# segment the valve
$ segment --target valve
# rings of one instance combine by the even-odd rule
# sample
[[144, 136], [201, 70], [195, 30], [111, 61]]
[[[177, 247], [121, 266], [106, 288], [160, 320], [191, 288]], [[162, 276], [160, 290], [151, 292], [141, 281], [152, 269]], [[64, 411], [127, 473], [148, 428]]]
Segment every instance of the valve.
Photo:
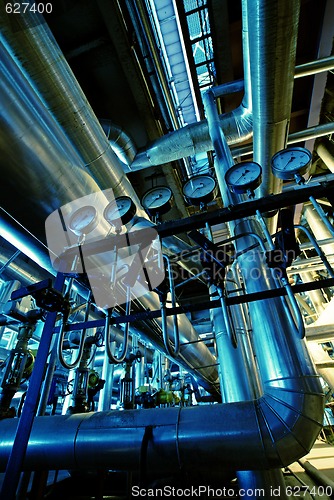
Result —
[[2, 391], [0, 395], [0, 419], [14, 417], [16, 413], [15, 408], [10, 406], [12, 400], [16, 392], [19, 388], [25, 371], [29, 369], [27, 365], [31, 364], [31, 351], [28, 350], [28, 343], [32, 335], [35, 328], [36, 321], [31, 321], [20, 326], [17, 338], [17, 342], [15, 348], [11, 350], [7, 362], [1, 385]]
[[70, 304], [67, 296], [64, 297], [61, 292], [51, 287], [51, 279], [47, 279], [35, 284], [24, 287], [14, 291], [11, 296], [11, 300], [18, 300], [30, 294], [35, 300], [38, 307], [48, 312], [60, 312], [68, 316], [70, 309]]

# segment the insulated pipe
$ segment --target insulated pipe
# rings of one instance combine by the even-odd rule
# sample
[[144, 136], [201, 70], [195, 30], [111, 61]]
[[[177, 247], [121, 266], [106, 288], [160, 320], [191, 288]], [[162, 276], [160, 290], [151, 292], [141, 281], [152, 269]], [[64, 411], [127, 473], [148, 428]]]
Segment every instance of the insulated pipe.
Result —
[[[2, 69], [0, 82], [3, 98], [0, 104], [3, 108], [1, 116], [3, 150], [5, 156], [10, 155], [9, 165], [15, 165], [15, 181], [22, 200], [29, 208], [29, 227], [34, 233], [50, 213], [65, 203], [96, 191], [112, 186], [115, 195], [129, 195], [139, 207], [139, 199], [127, 178], [103, 131], [46, 24], [37, 22], [37, 14], [30, 16], [26, 13], [22, 17], [18, 14], [15, 19], [22, 24], [22, 29], [16, 31], [12, 29], [8, 15], [4, 14], [3, 27], [0, 37], [2, 41], [0, 63]], [[182, 361], [187, 364], [187, 357], [191, 356], [191, 367], [195, 365], [200, 379], [204, 378], [205, 387], [210, 389], [210, 382], [218, 379], [213, 355], [203, 343], [197, 351], [197, 344], [184, 345]], [[185, 315], [182, 319], [182, 338], [185, 343], [199, 338]], [[145, 303], [147, 308], [155, 308], [155, 297], [145, 296]], [[8, 179], [13, 177], [12, 169], [8, 174]], [[29, 243], [36, 242], [31, 237]], [[137, 213], [142, 214], [141, 208]]]
[[247, 0], [248, 15], [250, 20], [249, 27], [250, 51], [250, 67], [252, 78], [253, 128], [254, 161], [260, 164], [263, 170], [263, 177], [260, 189], [260, 196], [265, 196], [273, 192], [278, 192], [281, 188], [282, 182], [274, 177], [271, 172], [270, 165], [271, 157], [279, 150], [285, 147], [288, 131], [291, 111], [294, 76], [300, 2], [299, 0]]
[[[182, 470], [190, 473], [220, 471], [224, 467], [242, 470], [261, 470], [286, 466], [306, 454], [312, 446], [321, 428], [323, 412], [322, 403], [323, 398], [317, 376], [310, 374], [306, 377], [288, 378], [267, 380], [264, 396], [254, 401], [240, 402], [221, 405], [203, 405], [194, 407], [115, 411], [51, 417], [36, 417], [24, 464], [23, 470], [105, 468], [138, 472], [145, 430], [150, 425], [153, 437], [148, 441], [146, 468], [154, 476], [167, 476]], [[16, 424], [15, 420], [8, 419], [1, 422], [2, 445], [0, 449], [0, 470], [4, 470], [12, 445]], [[301, 366], [298, 362], [299, 372], [302, 376]], [[59, 431], [63, 437], [59, 441]]]
[[[133, 170], [139, 170], [197, 154], [197, 153], [209, 151], [214, 149], [210, 136], [207, 120], [202, 121], [188, 125], [178, 130], [172, 132], [152, 142], [146, 150], [138, 153], [130, 167]], [[243, 34], [242, 38], [243, 48], [244, 87], [245, 91], [243, 99], [239, 107], [228, 113], [220, 115], [221, 125], [227, 140], [229, 144], [237, 144], [246, 140], [252, 137], [252, 119], [251, 88], [247, 24], [245, 19], [247, 14], [243, 8]], [[219, 87], [224, 93], [225, 84]], [[226, 85], [231, 89], [230, 84]], [[235, 90], [235, 85], [231, 88]]]
[[136, 156], [137, 150], [136, 146], [130, 136], [120, 127], [111, 122], [111, 120], [105, 119], [99, 119], [100, 123], [106, 135], [113, 150], [124, 163], [130, 165]]
[[[48, 112], [61, 126], [62, 130], [77, 153], [76, 165], [93, 177], [100, 189], [113, 188], [116, 196], [129, 194], [140, 207], [139, 200], [124, 172], [119, 160], [113, 152], [106, 136], [84, 94], [76, 81], [73, 73], [65, 59], [44, 19], [36, 13], [27, 13], [14, 15], [20, 29], [14, 30], [9, 16], [4, 12], [2, 16], [1, 39], [2, 43], [10, 53], [14, 61], [20, 61], [21, 70], [29, 83], [44, 104], [44, 117]], [[77, 195], [70, 198], [60, 199], [56, 208], [69, 201], [81, 197]], [[54, 162], [54, 170], [57, 164], [62, 168], [59, 162]], [[36, 144], [36, 139], [32, 137], [31, 142]], [[84, 195], [92, 192], [86, 189]], [[3, 4], [0, 10], [6, 9]], [[26, 89], [27, 83], [21, 88]], [[71, 169], [65, 175], [70, 175]], [[36, 118], [36, 122], [41, 121]]]
[[331, 172], [334, 172], [334, 159], [333, 155], [329, 150], [326, 143], [323, 141], [316, 146], [316, 150], [319, 156], [324, 162]]

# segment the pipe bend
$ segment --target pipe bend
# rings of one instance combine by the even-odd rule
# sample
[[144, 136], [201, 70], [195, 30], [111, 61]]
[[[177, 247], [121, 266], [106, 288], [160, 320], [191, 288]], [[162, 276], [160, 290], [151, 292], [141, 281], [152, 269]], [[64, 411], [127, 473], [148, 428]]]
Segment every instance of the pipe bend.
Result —
[[[311, 448], [322, 426], [324, 396], [316, 376], [310, 377], [269, 382], [262, 397], [253, 401], [211, 405], [201, 405], [193, 407], [99, 412], [78, 415], [35, 418], [24, 466], [25, 470], [34, 470], [81, 467], [104, 466], [121, 470], [137, 470], [144, 431], [148, 424], [152, 427], [152, 437], [148, 443], [147, 466], [153, 475], [173, 474], [182, 468], [193, 472], [203, 470], [204, 463], [208, 470], [219, 470], [223, 468], [243, 470], [261, 470], [286, 466], [304, 456]], [[0, 449], [0, 469], [4, 470], [11, 448], [16, 426], [16, 420], [8, 419], [1, 422], [2, 445]], [[62, 440], [57, 439], [61, 430]]]
[[270, 387], [261, 398], [257, 400], [256, 411], [264, 450], [268, 467], [272, 468], [287, 466], [308, 453], [312, 447], [322, 427], [324, 403], [324, 397], [323, 393], [300, 389], [284, 387]]

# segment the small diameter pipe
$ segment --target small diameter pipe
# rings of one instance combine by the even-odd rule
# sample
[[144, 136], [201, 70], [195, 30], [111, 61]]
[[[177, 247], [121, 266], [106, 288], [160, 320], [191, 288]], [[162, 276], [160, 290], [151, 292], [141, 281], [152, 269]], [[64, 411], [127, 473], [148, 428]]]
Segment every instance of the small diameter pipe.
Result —
[[334, 237], [334, 229], [332, 225], [329, 221], [324, 211], [321, 206], [315, 199], [313, 196], [310, 196], [309, 199], [317, 212], [322, 221], [326, 227], [333, 237]]
[[[118, 364], [122, 363], [125, 359], [127, 354], [129, 341], [129, 332], [130, 322], [126, 322], [124, 328], [124, 335], [122, 351], [119, 357], [114, 356], [111, 346], [111, 340], [110, 317], [110, 310], [106, 311], [105, 330], [105, 342], [108, 356], [109, 360], [112, 364]], [[128, 316], [131, 311], [131, 287], [126, 285], [126, 306], [125, 315]]]
[[262, 215], [258, 209], [256, 212], [257, 219], [261, 226], [261, 228], [265, 236], [265, 238], [267, 242], [270, 249], [270, 250], [274, 250], [275, 248], [275, 246], [272, 240], [272, 238], [267, 226]]
[[334, 277], [334, 271], [331, 266], [324, 253], [310, 231], [305, 227], [300, 225], [296, 225], [295, 228], [303, 231], [306, 235], [316, 251], [331, 277]]
[[[57, 349], [58, 353], [58, 358], [61, 365], [65, 368], [69, 370], [75, 368], [80, 362], [83, 354], [86, 337], [87, 332], [86, 329], [83, 329], [79, 345], [79, 350], [78, 354], [76, 358], [73, 362], [69, 363], [65, 360], [63, 353], [63, 345], [65, 334], [65, 328], [67, 319], [63, 313], [63, 318], [59, 334], [58, 347]], [[86, 322], [88, 321], [90, 308], [90, 296], [86, 304], [84, 320]]]
[[221, 304], [221, 308], [224, 321], [227, 334], [232, 344], [235, 349], [237, 346], [237, 339], [231, 319], [229, 313], [226, 303], [222, 288], [220, 287], [216, 287], [216, 288], [218, 292]]
[[[173, 275], [173, 271], [169, 257], [166, 255], [162, 255], [167, 264], [167, 269], [169, 281], [169, 286], [171, 298], [171, 304], [173, 308], [177, 305], [176, 301], [174, 281]], [[177, 315], [173, 315], [173, 321], [174, 343], [174, 352], [173, 356], [176, 357], [179, 355], [180, 347], [180, 338], [178, 324], [178, 320]], [[168, 346], [170, 345], [169, 341], [166, 337], [166, 339]], [[167, 318], [166, 320], [166, 327], [167, 325]], [[165, 347], [167, 347], [166, 344], [165, 342]]]
[[306, 459], [302, 458], [298, 460], [298, 462], [305, 471], [317, 482], [321, 484], [324, 488], [329, 487], [331, 491], [330, 497], [333, 497], [332, 496], [334, 492], [334, 482], [323, 473], [317, 469], [309, 462]]

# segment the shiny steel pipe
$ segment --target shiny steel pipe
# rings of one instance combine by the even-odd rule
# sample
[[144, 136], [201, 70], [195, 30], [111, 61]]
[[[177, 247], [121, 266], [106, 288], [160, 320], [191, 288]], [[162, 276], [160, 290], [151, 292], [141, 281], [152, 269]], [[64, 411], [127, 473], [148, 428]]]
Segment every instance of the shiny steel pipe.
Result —
[[334, 69], [334, 56], [327, 56], [329, 57], [322, 58], [296, 66], [294, 78], [298, 78], [312, 75], [333, 69]]
[[[233, 321], [230, 320], [228, 311], [224, 311], [223, 304], [221, 308], [216, 308], [212, 310], [212, 319], [214, 327], [217, 354], [219, 365], [219, 373], [222, 399], [223, 403], [229, 403], [248, 400], [255, 398], [252, 385], [252, 374], [246, 361], [246, 354], [242, 337], [246, 335], [245, 328], [242, 317], [237, 312], [237, 308], [232, 306], [230, 309]], [[211, 287], [211, 293], [216, 292], [215, 287]], [[236, 340], [236, 346], [233, 342], [233, 336]], [[226, 286], [231, 287], [230, 282]], [[230, 330], [235, 326], [233, 332]], [[240, 308], [240, 304], [236, 307]]]
[[[314, 139], [320, 137], [331, 135], [334, 131], [334, 122], [325, 123], [289, 134], [287, 140], [287, 145], [290, 145], [310, 139]], [[253, 144], [246, 144], [248, 145], [238, 147], [236, 146], [231, 149], [234, 158], [245, 156], [253, 153]], [[320, 181], [319, 177], [316, 179]], [[286, 186], [282, 189], [285, 190]]]
[[[3, 236], [7, 239], [12, 227], [23, 223], [30, 232], [22, 243], [20, 238], [12, 242], [18, 249], [20, 244], [28, 247], [31, 242], [34, 248], [30, 248], [30, 257], [51, 272], [49, 262], [45, 262], [45, 255], [40, 257], [40, 251], [34, 256], [35, 250], [41, 246], [40, 241], [45, 238], [44, 222], [47, 216], [56, 208], [69, 201], [99, 190], [98, 186], [85, 170], [78, 168], [80, 160], [71, 143], [51, 114], [46, 110], [45, 106], [23, 74], [10, 57], [4, 45], [0, 43], [0, 92], [3, 97], [0, 103], [0, 119], [2, 151], [2, 175], [9, 179], [15, 179], [15, 188], [20, 200], [30, 209], [20, 214], [19, 223], [10, 219], [8, 212], [14, 214], [17, 209], [17, 200], [3, 187], [1, 191], [2, 205], [8, 213], [2, 212], [2, 219], [7, 231]], [[20, 231], [19, 226], [16, 233]]]
[[[26, 82], [22, 87], [23, 93], [29, 85], [36, 93], [44, 105], [43, 117], [49, 113], [60, 126], [76, 154], [76, 166], [84, 172], [88, 172], [101, 189], [114, 188], [115, 196], [126, 195], [132, 196], [140, 211], [141, 207], [137, 196], [125, 174], [122, 166], [116, 155], [112, 150], [108, 140], [85, 95], [77, 82], [71, 69], [42, 16], [38, 20], [38, 14], [27, 13], [14, 15], [20, 26], [20, 30], [14, 30], [10, 17], [4, 13], [2, 19], [0, 40], [6, 48], [14, 61], [19, 61], [24, 67]], [[80, 195], [72, 196], [68, 196], [59, 202], [55, 208], [67, 202], [80, 197]], [[54, 173], [65, 168], [58, 159], [54, 163]], [[36, 143], [35, 128], [35, 122], [32, 131], [31, 143], [36, 145], [37, 152], [40, 145]], [[66, 171], [66, 186], [68, 182], [67, 178], [73, 170], [73, 166]], [[83, 185], [83, 195], [91, 192]], [[49, 209], [44, 218], [53, 211]], [[37, 220], [44, 216], [42, 211]], [[37, 123], [41, 120], [36, 116]], [[5, 10], [4, 4], [0, 9]], [[45, 136], [50, 137], [49, 131]], [[62, 184], [58, 180], [55, 184]]]
[[[4, 22], [9, 22], [1, 33], [0, 62], [1, 77], [0, 88], [3, 98], [0, 104], [0, 122], [4, 147], [3, 155], [11, 169], [7, 172], [8, 179], [15, 175], [16, 187], [22, 202], [30, 208], [22, 216], [29, 230], [44, 238], [44, 221], [51, 212], [70, 201], [111, 186], [117, 196], [123, 194], [131, 197], [139, 205], [139, 199], [125, 175], [118, 159], [111, 149], [107, 138], [92, 111], [45, 23], [38, 25], [33, 19], [31, 26], [27, 25], [28, 15], [22, 21], [27, 29], [14, 33], [6, 14]], [[206, 346], [202, 344], [197, 354], [193, 345], [188, 349], [184, 346], [182, 360], [187, 366], [187, 356], [191, 356], [190, 364], [200, 370], [198, 376], [205, 379], [205, 386], [210, 389], [210, 382], [218, 377], [214, 358]], [[18, 239], [13, 244], [39, 263], [39, 252], [43, 261], [39, 264], [53, 274], [46, 250], [31, 233], [26, 245], [21, 245], [22, 231], [17, 231]], [[199, 338], [185, 315], [182, 320], [182, 338], [186, 342]], [[155, 298], [145, 297], [146, 308], [153, 309], [156, 304]], [[16, 61], [17, 56], [26, 62], [24, 75]], [[7, 224], [4, 236], [9, 238], [12, 225]], [[12, 196], [8, 203], [15, 211], [15, 201]], [[55, 119], [55, 115], [61, 124], [61, 127]], [[28, 78], [28, 71], [33, 75]]]
[[[117, 470], [138, 471], [145, 430], [148, 426], [152, 426], [152, 437], [148, 443], [146, 466], [153, 476], [167, 476], [182, 470], [192, 472], [219, 471], [223, 467], [245, 470], [260, 470], [285, 466], [293, 462], [307, 453], [321, 429], [322, 407], [319, 403], [318, 379], [314, 376], [304, 378], [273, 381], [266, 388], [266, 394], [257, 400], [219, 405], [158, 409], [115, 411], [52, 417], [36, 417], [24, 464], [24, 470], [107, 468]], [[4, 469], [11, 449], [16, 422], [8, 419], [1, 422], [2, 445], [0, 449], [0, 470]], [[60, 428], [63, 437], [59, 441]]]
[[263, 177], [262, 184], [259, 190], [261, 196], [280, 191], [282, 182], [274, 177], [270, 168], [270, 160], [274, 153], [285, 147], [290, 118], [294, 80], [296, 50], [300, 4], [300, 0], [248, 0], [247, 4], [249, 20], [250, 60], [250, 69], [252, 76], [253, 130], [254, 161], [260, 164], [263, 169]]
[[[130, 166], [131, 170], [140, 170], [154, 165], [158, 165], [189, 156], [195, 155], [198, 153], [213, 150], [214, 146], [211, 139], [207, 119], [202, 121], [188, 125], [156, 140], [144, 151], [138, 152], [133, 162]], [[243, 30], [242, 34], [243, 52], [244, 82], [244, 87], [245, 91], [243, 99], [239, 107], [232, 111], [219, 116], [224, 133], [229, 144], [237, 144], [251, 138], [253, 129], [252, 122], [251, 85], [250, 72], [247, 15], [243, 8]], [[231, 88], [229, 82], [227, 86], [223, 85], [215, 88], [215, 92], [219, 89], [222, 96], [227, 88]]]

